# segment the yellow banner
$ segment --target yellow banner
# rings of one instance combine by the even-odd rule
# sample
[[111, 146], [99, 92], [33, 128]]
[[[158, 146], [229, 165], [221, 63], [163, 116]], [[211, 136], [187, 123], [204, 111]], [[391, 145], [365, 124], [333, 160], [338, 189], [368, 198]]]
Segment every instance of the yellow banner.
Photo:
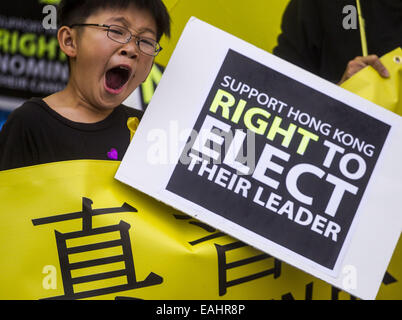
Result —
[[[123, 184], [113, 178], [119, 163], [103, 161], [71, 161], [7, 171], [0, 173], [1, 232], [0, 237], [0, 299], [114, 299], [125, 298], [158, 299], [349, 299], [353, 297], [309, 275], [234, 239]], [[399, 242], [380, 291], [378, 299], [400, 299], [402, 290], [402, 244]]]
[[166, 66], [185, 26], [189, 19], [193, 16], [252, 44], [271, 53], [277, 42], [277, 38], [281, 30], [282, 14], [290, 0], [261, 1], [263, 0], [249, 0], [245, 6], [244, 0], [232, 0], [228, 1], [214, 0], [193, 0], [189, 1], [181, 0], [162, 0], [170, 13], [172, 24], [171, 39], [164, 37], [161, 40], [161, 45], [163, 49], [156, 59], [159, 64]]

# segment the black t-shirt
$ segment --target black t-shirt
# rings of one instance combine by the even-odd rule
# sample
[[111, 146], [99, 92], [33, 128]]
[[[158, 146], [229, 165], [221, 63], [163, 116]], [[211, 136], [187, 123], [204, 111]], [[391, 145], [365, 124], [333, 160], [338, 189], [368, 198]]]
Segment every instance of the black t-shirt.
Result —
[[[291, 0], [283, 15], [282, 24], [282, 32], [278, 38], [278, 45], [272, 53], [336, 84], [340, 81], [349, 61], [358, 56], [362, 56], [362, 51], [359, 25], [357, 21], [356, 28], [345, 28], [343, 21], [348, 14], [344, 12], [344, 8], [349, 5], [356, 6], [356, 0]], [[361, 0], [362, 13], [366, 24], [366, 35], [369, 54], [375, 54], [380, 56], [402, 46], [402, 0]]]
[[141, 119], [143, 112], [123, 105], [118, 106], [107, 118], [99, 122], [89, 124], [70, 121], [51, 109], [42, 99], [32, 98], [11, 113], [0, 134], [0, 170], [4, 170], [33, 165], [59, 161], [82, 159], [113, 160], [121, 161], [130, 142], [130, 131], [127, 126], [127, 118], [134, 117]]

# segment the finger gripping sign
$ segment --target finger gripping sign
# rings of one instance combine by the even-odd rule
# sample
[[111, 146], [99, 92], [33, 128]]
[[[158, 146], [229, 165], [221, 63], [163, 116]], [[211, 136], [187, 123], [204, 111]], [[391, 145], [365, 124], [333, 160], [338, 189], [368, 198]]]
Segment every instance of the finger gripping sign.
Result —
[[[344, 266], [352, 266], [362, 280], [353, 285], [346, 286], [351, 294], [364, 298], [374, 298], [400, 234], [400, 201], [395, 191], [401, 187], [402, 172], [394, 158], [395, 152], [399, 154], [398, 139], [402, 139], [400, 118], [377, 106], [213, 27], [193, 18], [186, 27], [150, 105], [117, 173], [116, 178], [202, 221], [279, 259], [289, 263], [342, 289]], [[155, 161], [155, 154], [162, 154], [157, 132], [163, 134], [163, 146], [171, 151], [168, 161]], [[374, 264], [368, 258], [368, 252], [373, 250], [381, 256]], [[194, 55], [190, 62], [186, 58], [190, 53]]]

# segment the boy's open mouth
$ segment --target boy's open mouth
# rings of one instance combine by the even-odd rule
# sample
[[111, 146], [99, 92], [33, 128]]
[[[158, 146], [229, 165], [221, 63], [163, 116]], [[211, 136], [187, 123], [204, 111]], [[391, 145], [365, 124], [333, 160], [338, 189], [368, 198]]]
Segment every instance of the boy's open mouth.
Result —
[[105, 82], [107, 89], [108, 89], [114, 93], [116, 93], [127, 83], [129, 79], [131, 74], [131, 70], [129, 67], [125, 66], [118, 66], [113, 68], [112, 68], [107, 71], [105, 77]]

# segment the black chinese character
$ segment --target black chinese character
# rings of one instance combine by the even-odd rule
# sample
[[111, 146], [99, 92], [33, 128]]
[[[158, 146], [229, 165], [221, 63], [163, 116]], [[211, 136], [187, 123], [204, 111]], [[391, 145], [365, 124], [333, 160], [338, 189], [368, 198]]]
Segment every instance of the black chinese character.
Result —
[[[82, 219], [82, 230], [68, 233], [61, 233], [55, 230], [56, 240], [65, 295], [49, 298], [47, 299], [80, 299], [129, 290], [149, 286], [160, 284], [163, 282], [163, 278], [152, 272], [142, 281], [137, 281], [136, 277], [129, 232], [130, 225], [123, 221], [116, 225], [97, 228], [92, 228], [92, 218], [97, 215], [108, 214], [123, 212], [137, 212], [137, 209], [125, 203], [120, 207], [114, 208], [92, 209], [92, 200], [83, 197], [83, 208], [81, 212], [72, 213], [36, 219], [32, 219], [34, 226], [76, 219]], [[69, 255], [114, 247], [118, 247], [122, 249], [122, 254], [95, 259], [71, 263], [69, 260]], [[99, 288], [87, 291], [75, 292], [74, 287], [79, 284], [88, 283], [95, 281], [116, 278], [119, 277], [125, 277], [125, 284]], [[124, 262], [125, 267], [119, 270], [93, 274], [77, 277], [72, 277], [72, 271], [97, 266], [104, 266], [117, 262]], [[68, 240], [98, 235], [106, 236], [111, 233], [119, 233], [118, 239], [71, 247], [67, 245]]]

